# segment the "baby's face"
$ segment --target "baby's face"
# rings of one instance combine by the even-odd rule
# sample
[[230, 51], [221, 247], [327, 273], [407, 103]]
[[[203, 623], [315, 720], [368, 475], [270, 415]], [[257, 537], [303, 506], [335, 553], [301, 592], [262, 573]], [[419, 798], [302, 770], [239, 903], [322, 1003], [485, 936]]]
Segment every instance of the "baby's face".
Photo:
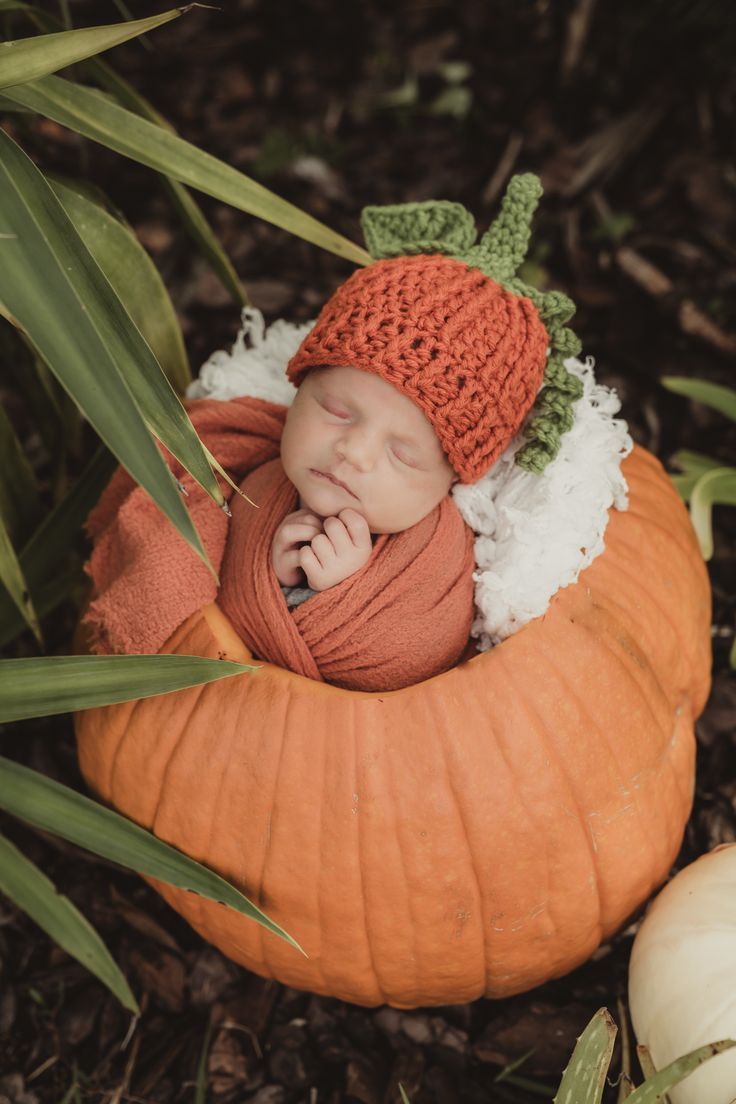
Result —
[[321, 517], [334, 516], [349, 506], [364, 516], [372, 533], [398, 533], [410, 527], [430, 513], [448, 492], [455, 476], [430, 423], [413, 402], [380, 377], [350, 366], [312, 370], [303, 382], [288, 413], [281, 443], [281, 459], [286, 475], [298, 490], [301, 504]]

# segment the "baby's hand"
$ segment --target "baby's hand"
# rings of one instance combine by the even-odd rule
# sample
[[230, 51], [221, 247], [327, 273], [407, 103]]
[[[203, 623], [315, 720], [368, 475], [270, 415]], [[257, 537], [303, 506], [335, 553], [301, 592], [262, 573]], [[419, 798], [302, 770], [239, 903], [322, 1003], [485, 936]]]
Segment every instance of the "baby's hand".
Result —
[[312, 538], [310, 546], [303, 547], [299, 552], [299, 562], [307, 577], [308, 584], [313, 590], [320, 591], [330, 588], [352, 575], [369, 560], [372, 549], [371, 535], [365, 518], [353, 509], [346, 508], [336, 517], [329, 517], [324, 520], [324, 532]]
[[301, 509], [286, 516], [274, 535], [271, 552], [272, 565], [279, 582], [285, 586], [296, 586], [303, 580], [300, 565], [300, 545], [310, 541], [322, 530], [321, 521], [307, 509]]

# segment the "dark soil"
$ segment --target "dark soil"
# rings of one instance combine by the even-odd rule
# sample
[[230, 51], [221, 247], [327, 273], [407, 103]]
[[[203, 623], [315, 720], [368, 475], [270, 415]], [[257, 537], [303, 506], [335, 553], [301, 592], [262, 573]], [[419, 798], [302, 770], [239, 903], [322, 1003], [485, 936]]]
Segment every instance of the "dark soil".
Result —
[[[539, 172], [547, 192], [535, 223], [534, 279], [566, 290], [578, 304], [575, 326], [602, 382], [616, 386], [634, 437], [668, 464], [678, 448], [698, 449], [734, 464], [736, 432], [722, 416], [664, 391], [658, 380], [665, 375], [691, 376], [733, 385], [736, 350], [736, 164], [731, 143], [736, 113], [736, 18], [728, 2], [573, 3], [406, 0], [360, 3], [231, 1], [219, 10], [198, 10], [111, 55], [111, 63], [188, 138], [358, 242], [363, 205], [440, 197], [464, 202], [485, 230], [511, 171]], [[575, 973], [515, 999], [401, 1013], [313, 997], [249, 975], [207, 946], [142, 881], [59, 841], [9, 822], [8, 834], [90, 918], [130, 980], [145, 1012], [135, 1025], [102, 986], [6, 902], [0, 929], [0, 1103], [193, 1100], [200, 1053], [209, 1037], [206, 1070], [209, 1099], [267, 1104], [397, 1101], [399, 1081], [415, 1104], [550, 1100], [577, 1036], [598, 1007], [607, 1006], [620, 1024], [634, 923]], [[11, 119], [10, 130], [43, 166], [95, 180], [126, 214], [163, 273], [181, 318], [194, 369], [214, 348], [232, 343], [239, 313], [186, 238], [153, 174], [49, 123]], [[734, 627], [734, 510], [715, 510], [713, 694], [699, 725], [698, 782], [694, 809], [676, 869], [736, 834], [736, 690], [727, 665]], [[270, 318], [307, 319], [350, 270], [348, 264], [269, 225], [203, 198], [203, 203], [253, 301]], [[5, 728], [4, 753], [81, 788], [69, 717]], [[51, 651], [67, 649], [76, 612], [68, 605], [46, 627]], [[118, 19], [108, 2], [69, 3], [76, 26]], [[9, 38], [29, 33], [21, 15], [5, 16]], [[21, 437], [32, 422], [20, 403], [12, 408]], [[503, 1067], [533, 1050], [512, 1077], [496, 1081]], [[7, 655], [33, 654], [26, 638]], [[164, 6], [138, 3], [135, 17]]]

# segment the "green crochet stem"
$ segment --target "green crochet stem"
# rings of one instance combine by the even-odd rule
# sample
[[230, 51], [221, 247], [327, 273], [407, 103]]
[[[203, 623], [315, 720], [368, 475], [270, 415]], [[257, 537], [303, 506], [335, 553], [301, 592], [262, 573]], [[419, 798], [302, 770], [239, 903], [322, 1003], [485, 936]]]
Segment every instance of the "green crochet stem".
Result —
[[563, 434], [572, 427], [574, 419], [572, 404], [582, 396], [582, 382], [564, 367], [564, 359], [580, 352], [581, 344], [574, 332], [565, 325], [573, 316], [575, 307], [571, 300], [559, 291], [543, 292], [523, 282], [517, 274], [528, 250], [533, 215], [542, 194], [541, 182], [536, 175], [528, 173], [512, 176], [502, 201], [500, 213], [478, 243], [472, 216], [461, 204], [449, 201], [430, 201], [381, 207], [367, 207], [362, 211], [361, 221], [367, 248], [374, 259], [433, 253], [445, 254], [478, 269], [507, 290], [531, 300], [545, 325], [550, 343], [543, 383], [524, 431], [527, 443], [516, 453], [515, 462], [524, 469], [539, 475], [559, 451]]

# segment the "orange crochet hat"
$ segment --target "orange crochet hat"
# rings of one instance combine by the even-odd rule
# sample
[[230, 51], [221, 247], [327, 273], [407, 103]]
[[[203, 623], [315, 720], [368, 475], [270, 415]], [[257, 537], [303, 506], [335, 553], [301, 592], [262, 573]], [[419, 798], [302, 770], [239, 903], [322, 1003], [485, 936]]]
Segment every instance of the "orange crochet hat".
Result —
[[[370, 255], [381, 258], [354, 273], [332, 296], [287, 367], [288, 377], [297, 387], [312, 367], [350, 366], [377, 374], [410, 398], [432, 423], [450, 464], [464, 484], [479, 480], [508, 445], [533, 406], [545, 376], [552, 332], [573, 312], [572, 304], [557, 292], [545, 295], [521, 284], [514, 274], [527, 249], [531, 216], [541, 190], [536, 176], [513, 177], [499, 217], [477, 247], [471, 215], [459, 204], [440, 201], [365, 209], [361, 218]], [[532, 470], [540, 470], [551, 457], [550, 448], [532, 448]], [[579, 381], [570, 375], [568, 389], [578, 397]], [[545, 326], [544, 313], [550, 315], [553, 325]], [[561, 342], [569, 356], [569, 340]]]

